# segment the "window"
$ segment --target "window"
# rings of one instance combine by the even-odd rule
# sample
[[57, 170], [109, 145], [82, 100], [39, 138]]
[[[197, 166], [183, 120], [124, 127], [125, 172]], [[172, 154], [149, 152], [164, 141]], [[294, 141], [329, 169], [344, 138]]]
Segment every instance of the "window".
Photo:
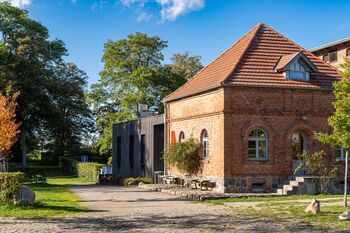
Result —
[[130, 135], [129, 138], [129, 165], [131, 170], [133, 170], [134, 164], [134, 135]]
[[250, 132], [248, 142], [248, 155], [249, 159], [255, 160], [256, 159], [267, 159], [267, 158], [268, 138], [266, 133], [261, 129], [254, 129]]
[[[345, 160], [346, 154], [345, 156], [346, 150], [342, 147], [337, 147], [335, 151], [336, 157], [336, 159], [341, 160]], [[348, 160], [350, 160], [350, 149], [349, 152], [349, 156]]]
[[145, 166], [145, 157], [146, 147], [145, 140], [145, 136], [143, 133], [141, 136], [141, 140], [140, 144], [141, 142], [140, 148], [141, 146], [141, 166]]
[[289, 79], [297, 80], [302, 81], [308, 81], [309, 79], [309, 74], [304, 66], [304, 65], [299, 62], [296, 62], [291, 65], [289, 73]]
[[185, 141], [185, 135], [183, 131], [181, 131], [179, 135], [179, 141], [180, 143]]
[[346, 52], [346, 56], [350, 56], [350, 48], [348, 48]]
[[333, 51], [328, 54], [329, 58], [329, 62], [333, 62], [337, 61], [337, 51]]
[[121, 138], [119, 135], [117, 138], [117, 165], [118, 169], [120, 169], [121, 163]]
[[206, 129], [202, 130], [201, 137], [201, 149], [202, 159], [207, 160], [209, 155], [209, 145], [208, 134], [206, 130], [204, 130]]

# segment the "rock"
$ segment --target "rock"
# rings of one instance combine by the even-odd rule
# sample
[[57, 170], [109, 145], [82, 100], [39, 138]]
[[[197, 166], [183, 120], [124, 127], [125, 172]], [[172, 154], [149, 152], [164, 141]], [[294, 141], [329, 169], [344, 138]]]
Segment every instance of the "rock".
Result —
[[14, 205], [25, 206], [31, 206], [35, 204], [35, 198], [36, 196], [34, 192], [31, 188], [23, 186], [22, 187], [21, 186], [15, 195]]
[[350, 210], [343, 212], [340, 216], [339, 214], [339, 219], [342, 220], [350, 220]]
[[305, 212], [316, 214], [320, 212], [320, 202], [318, 200], [314, 199], [313, 199], [310, 204], [309, 204], [305, 210]]
[[138, 185], [139, 187], [143, 187], [144, 183], [145, 182], [139, 182]]

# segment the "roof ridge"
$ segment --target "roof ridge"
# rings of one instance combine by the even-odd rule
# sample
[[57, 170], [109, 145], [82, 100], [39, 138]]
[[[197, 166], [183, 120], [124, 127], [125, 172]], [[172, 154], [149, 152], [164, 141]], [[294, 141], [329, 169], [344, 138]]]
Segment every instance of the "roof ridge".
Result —
[[247, 33], [239, 40], [235, 43], [235, 44], [251, 32], [255, 31], [253, 35], [248, 44], [240, 56], [239, 55], [238, 61], [235, 65], [232, 70], [227, 77], [223, 78], [225, 79], [221, 81], [221, 83], [225, 82], [235, 71], [238, 65], [240, 64], [241, 60], [251, 45], [252, 42], [262, 26], [266, 26], [265, 25], [264, 23], [259, 23], [259, 24]]
[[265, 27], [271, 30], [275, 33], [277, 34], [286, 40], [290, 43], [291, 43], [299, 48], [304, 52], [305, 52], [310, 55], [314, 58], [326, 64], [328, 67], [332, 69], [338, 73], [338, 70], [336, 68], [325, 62], [311, 52], [307, 50], [298, 44], [292, 41], [283, 35], [272, 28], [264, 24], [263, 24]]
[[[212, 61], [206, 66], [202, 69], [186, 82], [176, 90], [165, 97], [163, 98], [166, 99], [171, 95], [172, 95], [176, 93], [186, 85], [187, 85], [197, 76], [205, 70], [212, 64], [219, 59], [229, 51], [230, 51], [230, 49], [237, 44], [244, 38], [248, 35], [255, 30], [258, 31], [259, 28], [263, 25], [265, 25], [262, 23], [258, 23], [258, 24], [242, 36], [230, 46], [223, 52]], [[252, 40], [255, 36], [255, 34], [250, 41], [247, 47], [243, 53], [244, 54], [247, 49], [250, 45]], [[231, 74], [233, 72], [230, 72], [230, 73], [224, 80], [220, 81], [220, 84], [226, 80]], [[236, 67], [239, 62], [237, 62], [237, 63], [232, 70], [235, 70]], [[241, 58], [240, 56], [239, 61]], [[255, 33], [256, 35], [256, 32]]]

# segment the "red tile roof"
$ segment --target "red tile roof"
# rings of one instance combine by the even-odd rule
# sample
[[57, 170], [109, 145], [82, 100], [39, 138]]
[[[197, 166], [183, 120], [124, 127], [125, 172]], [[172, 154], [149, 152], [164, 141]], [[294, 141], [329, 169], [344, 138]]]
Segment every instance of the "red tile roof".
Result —
[[[319, 59], [314, 55], [298, 45], [292, 42], [277, 32], [262, 23], [260, 23], [235, 43], [222, 54], [197, 74], [181, 87], [169, 95], [165, 99], [166, 102], [196, 94], [225, 85], [269, 87], [299, 88], [322, 89], [332, 89], [332, 82], [337, 79], [340, 78], [335, 68]], [[287, 60], [301, 50], [317, 68], [319, 72], [310, 74], [310, 82], [305, 82], [288, 80], [280, 73], [275, 72], [274, 69], [282, 56]]]

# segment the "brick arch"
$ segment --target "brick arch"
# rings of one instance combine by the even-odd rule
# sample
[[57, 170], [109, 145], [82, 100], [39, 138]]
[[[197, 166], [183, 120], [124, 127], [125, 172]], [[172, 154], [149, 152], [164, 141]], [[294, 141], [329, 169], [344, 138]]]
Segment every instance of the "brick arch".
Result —
[[246, 140], [249, 136], [249, 133], [254, 129], [259, 128], [263, 130], [267, 133], [268, 139], [272, 138], [274, 134], [274, 132], [271, 126], [263, 122], [249, 122], [242, 128], [241, 135], [242, 138], [246, 138]]
[[284, 139], [285, 155], [287, 160], [290, 165], [290, 170], [292, 173], [293, 153], [293, 141], [292, 137], [294, 133], [300, 132], [303, 133], [306, 138], [307, 142], [307, 151], [312, 153], [314, 150], [315, 146], [314, 129], [304, 121], [299, 121], [294, 123], [287, 129], [287, 130], [284, 136], [285, 140]]

